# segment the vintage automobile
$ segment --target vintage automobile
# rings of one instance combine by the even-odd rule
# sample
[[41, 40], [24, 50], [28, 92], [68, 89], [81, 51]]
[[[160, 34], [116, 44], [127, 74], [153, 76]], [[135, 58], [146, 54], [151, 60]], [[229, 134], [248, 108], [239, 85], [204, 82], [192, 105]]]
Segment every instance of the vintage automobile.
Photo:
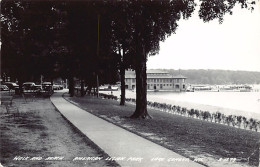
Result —
[[51, 82], [43, 82], [42, 85], [42, 90], [45, 91], [52, 91], [53, 90], [53, 86]]
[[63, 88], [63, 86], [58, 84], [53, 84], [53, 90], [62, 90]]
[[41, 91], [42, 87], [41, 85], [37, 85], [33, 82], [27, 82], [23, 83], [23, 89], [26, 91], [35, 91], [33, 92], [37, 91]]
[[5, 85], [11, 90], [16, 90], [14, 89], [19, 88], [19, 85], [15, 84], [17, 83], [11, 82], [5, 82], [4, 85]]
[[9, 91], [9, 89], [7, 85], [1, 85], [1, 91]]
[[53, 86], [51, 82], [43, 82], [42, 85], [42, 92], [41, 90], [43, 97], [48, 97], [52, 95], [53, 93]]

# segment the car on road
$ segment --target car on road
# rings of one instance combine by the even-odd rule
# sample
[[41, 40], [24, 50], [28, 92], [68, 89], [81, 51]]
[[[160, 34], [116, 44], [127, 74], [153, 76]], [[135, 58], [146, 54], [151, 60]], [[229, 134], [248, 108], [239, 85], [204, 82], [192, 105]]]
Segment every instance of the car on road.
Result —
[[1, 91], [9, 91], [9, 89], [7, 85], [1, 85]]

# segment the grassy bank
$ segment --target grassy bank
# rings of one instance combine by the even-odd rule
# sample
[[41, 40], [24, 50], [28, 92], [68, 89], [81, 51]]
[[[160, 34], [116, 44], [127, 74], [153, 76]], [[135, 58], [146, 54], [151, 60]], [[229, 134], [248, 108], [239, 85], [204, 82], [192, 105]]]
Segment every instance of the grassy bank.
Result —
[[223, 125], [186, 117], [178, 115], [174, 115], [152, 109], [149, 109], [149, 113], [154, 119], [140, 120], [126, 118], [133, 113], [135, 109], [135, 105], [128, 104], [125, 106], [120, 106], [118, 101], [98, 98], [91, 96], [69, 98], [66, 94], [66, 100], [67, 98], [84, 109], [98, 116], [122, 127], [137, 134], [163, 146], [176, 152], [192, 159], [196, 159], [200, 158], [201, 162], [209, 166], [221, 166], [225, 165], [232, 166], [238, 165], [239, 166], [257, 166], [259, 162], [259, 144], [260, 134], [256, 132], [240, 129]]
[[[16, 110], [10, 110], [10, 113], [7, 112], [4, 106], [1, 106], [0, 117], [0, 128], [1, 132], [0, 139], [0, 161], [2, 165], [10, 167], [13, 166], [25, 167], [30, 166], [60, 166], [64, 167], [79, 166], [94, 166], [98, 167], [103, 166], [117, 166], [116, 162], [112, 162], [103, 160], [80, 160], [72, 161], [76, 157], [104, 157], [108, 156], [91, 141], [79, 132], [65, 120], [52, 104], [49, 98], [35, 97], [34, 98], [28, 97], [26, 100], [20, 97], [15, 97], [12, 104], [13, 108], [18, 108], [19, 112], [17, 115]], [[56, 159], [52, 159], [47, 157], [56, 157]]]

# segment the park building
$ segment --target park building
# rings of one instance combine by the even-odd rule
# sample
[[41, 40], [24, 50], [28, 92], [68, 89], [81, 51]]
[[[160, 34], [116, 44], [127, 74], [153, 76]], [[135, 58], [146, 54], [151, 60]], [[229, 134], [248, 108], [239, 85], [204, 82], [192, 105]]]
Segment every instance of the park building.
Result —
[[[186, 80], [187, 78], [181, 75], [173, 76], [167, 72], [162, 70], [147, 70], [147, 90], [150, 91], [148, 90], [158, 91], [163, 90], [168, 91], [166, 90], [179, 92], [182, 91], [186, 91]], [[125, 81], [126, 89], [134, 90], [136, 87], [136, 80], [135, 71], [131, 71], [129, 70], [125, 72]]]

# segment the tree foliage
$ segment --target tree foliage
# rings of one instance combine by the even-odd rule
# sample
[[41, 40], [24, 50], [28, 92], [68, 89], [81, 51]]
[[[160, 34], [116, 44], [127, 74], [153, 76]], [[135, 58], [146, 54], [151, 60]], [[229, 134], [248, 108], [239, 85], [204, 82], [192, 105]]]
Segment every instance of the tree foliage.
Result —
[[[117, 73], [118, 69], [133, 68], [136, 73], [136, 109], [131, 118], [145, 118], [150, 116], [147, 111], [146, 82], [146, 66], [147, 56], [157, 54], [160, 49], [159, 43], [175, 32], [178, 26], [177, 22], [181, 19], [188, 19], [192, 14], [197, 4], [192, 0], [153, 1], [149, 0], [141, 1], [137, 0], [131, 1], [27, 1], [13, 1], [3, 0], [1, 3], [1, 19], [2, 25], [1, 29], [2, 55], [2, 75], [7, 72], [7, 75], [19, 78], [23, 81], [32, 80], [42, 75], [48, 76], [50, 78], [61, 76], [70, 80], [71, 92], [73, 96], [74, 80], [74, 76], [85, 82], [88, 86], [93, 87], [97, 81], [96, 79], [98, 75], [101, 83], [114, 83], [117, 79]], [[223, 18], [226, 13], [232, 14], [232, 10], [236, 3], [240, 4], [242, 8], [246, 8], [253, 9], [254, 1], [246, 0], [201, 0], [198, 4], [200, 8], [199, 13], [200, 18], [206, 22], [217, 18], [221, 24], [223, 22]]]

